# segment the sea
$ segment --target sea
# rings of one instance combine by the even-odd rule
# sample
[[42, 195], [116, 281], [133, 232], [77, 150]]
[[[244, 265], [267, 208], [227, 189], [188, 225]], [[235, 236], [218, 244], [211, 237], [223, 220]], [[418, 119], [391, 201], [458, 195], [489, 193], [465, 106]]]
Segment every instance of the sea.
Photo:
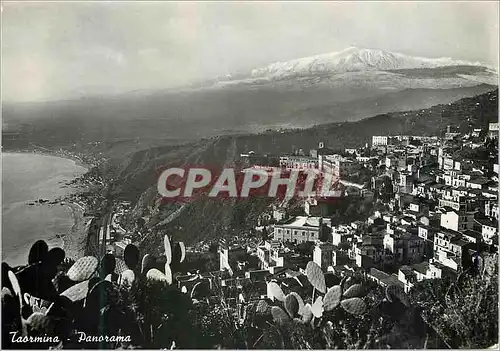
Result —
[[[28, 253], [32, 245], [36, 240], [43, 239], [52, 247], [62, 246], [63, 242], [61, 236], [69, 234], [74, 223], [74, 216], [70, 207], [59, 203], [51, 205], [47, 203], [41, 204], [34, 202], [42, 199], [51, 201], [77, 190], [64, 184], [84, 173], [88, 170], [71, 159], [32, 153], [2, 153], [2, 213], [1, 244], [2, 260], [11, 265], [22, 265], [27, 263]], [[30, 206], [29, 203], [36, 203]]]

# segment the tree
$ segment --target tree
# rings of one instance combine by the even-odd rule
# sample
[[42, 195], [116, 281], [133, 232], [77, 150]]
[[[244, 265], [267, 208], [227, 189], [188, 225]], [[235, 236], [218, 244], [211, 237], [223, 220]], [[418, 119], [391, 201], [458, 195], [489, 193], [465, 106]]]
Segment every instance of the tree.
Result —
[[474, 276], [467, 272], [462, 273], [455, 281], [448, 278], [428, 280], [416, 284], [412, 291], [412, 298], [421, 309], [421, 313], [424, 320], [436, 333], [442, 343], [441, 347], [456, 348], [483, 348], [488, 347], [498, 342], [498, 267], [495, 263], [493, 273]]

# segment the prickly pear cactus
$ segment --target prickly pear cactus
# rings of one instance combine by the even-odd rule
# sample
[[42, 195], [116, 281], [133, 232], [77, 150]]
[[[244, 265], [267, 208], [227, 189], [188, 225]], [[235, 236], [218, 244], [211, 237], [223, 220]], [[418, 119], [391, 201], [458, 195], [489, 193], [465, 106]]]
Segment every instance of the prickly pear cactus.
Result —
[[128, 244], [125, 249], [124, 252], [124, 259], [125, 263], [129, 269], [135, 270], [139, 262], [140, 258], [140, 254], [139, 250], [136, 246], [132, 244]]
[[50, 322], [50, 317], [47, 316], [43, 313], [39, 312], [35, 312], [30, 315], [26, 321], [27, 327], [28, 325], [28, 330], [36, 331], [41, 333], [46, 332], [50, 328], [51, 320]]
[[348, 288], [343, 294], [343, 297], [346, 298], [359, 297], [364, 296], [365, 292], [365, 291], [364, 287], [360, 284], [354, 284]]
[[92, 256], [85, 256], [76, 261], [68, 271], [67, 276], [73, 281], [80, 282], [89, 279], [93, 275], [96, 270], [98, 266], [98, 259]]
[[311, 309], [311, 305], [308, 303], [304, 305], [302, 316], [302, 321], [305, 323], [310, 323], [313, 317], [313, 313]]
[[285, 296], [282, 290], [279, 285], [275, 282], [269, 282], [268, 285], [268, 293], [271, 294], [272, 297], [275, 298], [280, 301], [283, 302], [285, 301]]
[[167, 282], [167, 278], [164, 273], [159, 270], [155, 268], [153, 268], [148, 271], [146, 275], [147, 279], [158, 281], [160, 281]]
[[145, 254], [142, 259], [141, 266], [141, 273], [146, 273], [146, 271], [148, 268], [152, 259], [150, 255], [149, 254]]
[[116, 261], [115, 257], [111, 254], [107, 253], [102, 257], [100, 265], [100, 270], [101, 276], [106, 276], [111, 274], [115, 270], [116, 266]]
[[290, 294], [288, 294], [285, 298], [285, 303], [284, 301], [285, 308], [288, 313], [292, 318], [296, 316], [298, 314], [299, 310], [299, 303], [294, 295]]
[[119, 284], [126, 287], [131, 287], [135, 279], [135, 275], [134, 271], [128, 269], [121, 273], [119, 280]]
[[125, 271], [125, 270], [129, 269], [123, 260], [119, 258], [116, 258], [116, 262], [114, 272], [115, 273], [119, 275]]
[[356, 297], [352, 298], [351, 298], [344, 300], [341, 301], [341, 305], [345, 311], [354, 315], [360, 315], [364, 313], [366, 309], [366, 305], [364, 301], [360, 298]]
[[257, 313], [259, 313], [263, 314], [267, 312], [269, 306], [267, 302], [264, 300], [260, 300], [257, 305], [256, 309]]
[[298, 293], [294, 292], [290, 292], [289, 296], [290, 295], [291, 295], [295, 297], [298, 303], [299, 307], [297, 314], [302, 315], [302, 313], [304, 306], [304, 302], [302, 298]]
[[322, 293], [326, 293], [326, 285], [324, 275], [321, 269], [315, 262], [311, 261], [309, 261], [306, 267], [306, 274], [309, 281], [315, 289], [316, 289]]
[[167, 260], [167, 264], [170, 264], [172, 261], [172, 250], [170, 240], [167, 234], [164, 237], [164, 245], [165, 255]]
[[89, 290], [89, 280], [84, 281], [72, 286], [60, 294], [62, 296], [69, 298], [72, 302], [83, 300], [86, 296]]
[[34, 243], [30, 249], [28, 257], [28, 263], [29, 265], [43, 261], [46, 256], [48, 252], [48, 247], [47, 243], [43, 240], [39, 240]]
[[185, 246], [183, 242], [179, 242], [178, 244], [180, 248], [181, 252], [180, 262], [181, 264], [184, 260], [186, 256], [186, 251]]
[[323, 297], [321, 296], [319, 296], [311, 307], [311, 312], [313, 313], [314, 317], [318, 318], [322, 317], [324, 310], [323, 301]]
[[330, 311], [337, 307], [340, 303], [342, 290], [340, 285], [335, 285], [329, 289], [325, 295], [323, 300], [324, 306], [325, 311]]
[[85, 302], [84, 307], [87, 308], [100, 310], [102, 308], [110, 304], [115, 302], [117, 299], [117, 294], [112, 283], [104, 280], [102, 280], [93, 286], [88, 293]]
[[169, 264], [167, 262], [165, 265], [165, 275], [167, 283], [167, 284], [171, 285], [173, 281], [172, 272]]
[[290, 317], [281, 307], [277, 306], [273, 306], [271, 309], [271, 313], [273, 317], [274, 320], [280, 325], [285, 325], [291, 321]]

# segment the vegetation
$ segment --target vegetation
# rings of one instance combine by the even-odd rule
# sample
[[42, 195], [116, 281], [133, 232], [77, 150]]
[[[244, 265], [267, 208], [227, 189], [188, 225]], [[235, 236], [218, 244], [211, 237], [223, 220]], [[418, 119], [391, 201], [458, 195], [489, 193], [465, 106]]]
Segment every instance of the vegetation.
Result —
[[[209, 285], [197, 284], [186, 290], [177, 270], [185, 270], [183, 245], [173, 243], [165, 236], [164, 253], [155, 258], [147, 253], [139, 264], [137, 248], [130, 246], [126, 248], [125, 266], [115, 280], [112, 276], [118, 267], [112, 255], [106, 255], [98, 266], [96, 258], [86, 257], [75, 262], [65, 260], [58, 265], [57, 288], [64, 291], [60, 297], [48, 297], [50, 306], [41, 307], [23, 303], [17, 297], [27, 291], [28, 281], [50, 279], [45, 272], [42, 276], [31, 268], [48, 261], [51, 266], [63, 258], [59, 249], [48, 255], [43, 254], [43, 243], [38, 242], [30, 255], [30, 264], [27, 268], [11, 270], [3, 263], [2, 296], [2, 314], [3, 348], [27, 347], [24, 343], [12, 344], [9, 332], [14, 331], [23, 336], [57, 335], [59, 342], [47, 341], [45, 347], [70, 348], [201, 348], [299, 349], [336, 348], [345, 349], [376, 348], [484, 348], [496, 343], [498, 335], [498, 273], [497, 256], [487, 256], [455, 279], [450, 278], [427, 280], [416, 284], [408, 296], [399, 285], [390, 285], [384, 288], [367, 279], [360, 273], [337, 278], [336, 284], [328, 286], [322, 271], [313, 261], [306, 266], [308, 285], [298, 291], [279, 284], [272, 277], [267, 283], [267, 299], [252, 299], [254, 285], [222, 286], [217, 278], [211, 279]], [[108, 335], [121, 336], [126, 339], [97, 342], [79, 339], [81, 331], [87, 335]], [[35, 272], [34, 276], [21, 272]]]

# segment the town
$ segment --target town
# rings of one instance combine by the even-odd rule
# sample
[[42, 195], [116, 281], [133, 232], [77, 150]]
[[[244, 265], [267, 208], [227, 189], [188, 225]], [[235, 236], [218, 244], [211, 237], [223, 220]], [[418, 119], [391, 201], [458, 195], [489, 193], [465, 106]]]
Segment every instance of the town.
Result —
[[[186, 248], [188, 256], [207, 255], [217, 260], [219, 266], [206, 269], [199, 267], [177, 277], [178, 288], [191, 294], [202, 283], [210, 287], [215, 278], [219, 281], [233, 301], [235, 314], [243, 321], [241, 305], [267, 297], [267, 282], [272, 281], [290, 289], [306, 290], [305, 267], [310, 260], [320, 266], [326, 277], [345, 276], [360, 274], [383, 287], [396, 284], [408, 293], [417, 282], [429, 279], [458, 276], [465, 269], [474, 266], [478, 269], [485, 269], [484, 255], [495, 255], [498, 250], [498, 123], [490, 123], [488, 129], [473, 129], [467, 134], [455, 133], [449, 125], [443, 136], [373, 136], [371, 144], [357, 149], [331, 150], [322, 142], [307, 155], [302, 149], [277, 158], [257, 155], [251, 151], [240, 156], [250, 169], [274, 171], [279, 169], [317, 169], [331, 174], [338, 179], [333, 197], [279, 200], [274, 203], [261, 215], [252, 233], [241, 233], [213, 242], [201, 242]], [[139, 228], [144, 228], [151, 215], [138, 220], [132, 235], [119, 224], [129, 214], [130, 202], [121, 202], [108, 224], [106, 239], [106, 250], [120, 257], [128, 244], [140, 244], [145, 235]], [[165, 222], [175, 218], [175, 212]]]

